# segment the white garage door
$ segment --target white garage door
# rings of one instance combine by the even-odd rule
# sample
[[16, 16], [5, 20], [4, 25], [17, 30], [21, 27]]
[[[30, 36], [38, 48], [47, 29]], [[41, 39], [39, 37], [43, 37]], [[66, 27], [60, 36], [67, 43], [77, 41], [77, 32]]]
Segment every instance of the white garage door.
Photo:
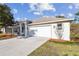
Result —
[[43, 37], [47, 37], [51, 38], [51, 26], [39, 26], [37, 27], [31, 27], [30, 29], [31, 33], [30, 31], [31, 36], [38, 36]]

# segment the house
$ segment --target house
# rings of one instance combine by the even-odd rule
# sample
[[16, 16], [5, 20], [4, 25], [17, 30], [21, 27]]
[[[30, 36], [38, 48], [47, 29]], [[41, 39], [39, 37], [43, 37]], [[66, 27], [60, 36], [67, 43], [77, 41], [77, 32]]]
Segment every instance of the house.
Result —
[[9, 27], [5, 30], [10, 29], [12, 30], [6, 31], [7, 32], [18, 35], [26, 37], [30, 37], [35, 36], [44, 37], [58, 39], [66, 40], [70, 40], [70, 23], [72, 20], [66, 18], [62, 18], [48, 17], [43, 17], [32, 21], [31, 22], [27, 20], [28, 21], [20, 21], [15, 24], [13, 25], [15, 26]]

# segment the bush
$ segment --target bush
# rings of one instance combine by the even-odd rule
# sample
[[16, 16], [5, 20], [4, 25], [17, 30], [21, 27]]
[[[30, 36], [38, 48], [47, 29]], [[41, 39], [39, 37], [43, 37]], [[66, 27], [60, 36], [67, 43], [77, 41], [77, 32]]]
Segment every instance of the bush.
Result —
[[63, 56], [68, 56], [67, 52], [66, 54], [63, 54]]
[[74, 41], [79, 41], [79, 33], [75, 34], [76, 33], [71, 33], [71, 40]]
[[72, 33], [71, 34], [71, 38], [78, 39], [79, 39], [79, 32], [78, 34]]

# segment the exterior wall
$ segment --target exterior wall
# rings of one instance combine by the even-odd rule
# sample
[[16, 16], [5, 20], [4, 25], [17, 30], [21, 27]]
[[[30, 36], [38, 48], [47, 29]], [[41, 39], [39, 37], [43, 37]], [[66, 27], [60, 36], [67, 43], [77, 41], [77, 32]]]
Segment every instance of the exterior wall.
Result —
[[53, 23], [55, 24], [51, 24], [52, 28], [52, 38], [57, 39], [59, 39], [56, 34], [56, 31], [57, 23]]
[[65, 40], [70, 40], [70, 22], [65, 22], [64, 24], [63, 22], [64, 32], [63, 30], [63, 35], [62, 39]]
[[62, 38], [59, 38], [56, 32], [57, 24], [58, 23], [54, 24], [50, 24], [52, 25], [52, 38], [58, 39], [69, 40], [70, 40], [70, 22], [65, 22], [61, 23], [62, 25]]

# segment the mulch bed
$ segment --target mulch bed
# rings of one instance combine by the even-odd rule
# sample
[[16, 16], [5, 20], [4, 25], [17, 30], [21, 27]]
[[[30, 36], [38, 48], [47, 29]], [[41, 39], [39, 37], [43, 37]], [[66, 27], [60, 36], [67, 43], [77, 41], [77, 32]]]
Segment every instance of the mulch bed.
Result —
[[79, 42], [79, 38], [72, 38], [71, 41]]
[[49, 39], [49, 41], [58, 42], [68, 42], [66, 40], [58, 39]]
[[0, 34], [0, 38], [3, 39], [7, 39], [16, 37], [16, 35], [8, 34]]
[[49, 39], [49, 41], [58, 42], [79, 42], [79, 39], [71, 39], [70, 41], [59, 39], [51, 39], [53, 38]]

